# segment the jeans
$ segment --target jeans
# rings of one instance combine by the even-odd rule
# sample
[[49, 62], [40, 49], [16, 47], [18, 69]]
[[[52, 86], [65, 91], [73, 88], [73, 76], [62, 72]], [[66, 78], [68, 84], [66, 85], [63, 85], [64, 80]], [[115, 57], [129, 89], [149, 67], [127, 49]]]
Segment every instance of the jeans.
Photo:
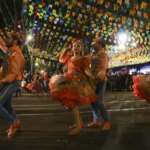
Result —
[[104, 105], [103, 100], [106, 87], [107, 81], [99, 81], [96, 86], [96, 92], [95, 90], [96, 94], [96, 101], [92, 103], [91, 104], [93, 116], [93, 120], [96, 124], [96, 122], [101, 120], [102, 119], [105, 121], [109, 121], [109, 116], [107, 111]]
[[11, 83], [5, 84], [3, 85], [0, 90], [0, 115], [9, 123], [13, 123], [16, 119], [16, 114], [13, 109], [11, 105], [13, 94], [18, 90], [19, 86], [19, 85], [18, 81], [16, 81]]

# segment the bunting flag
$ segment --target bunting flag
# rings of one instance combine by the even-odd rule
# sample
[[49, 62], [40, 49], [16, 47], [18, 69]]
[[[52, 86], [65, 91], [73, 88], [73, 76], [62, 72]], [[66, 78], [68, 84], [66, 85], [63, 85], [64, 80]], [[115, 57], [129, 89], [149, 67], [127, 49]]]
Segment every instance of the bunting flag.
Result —
[[[91, 43], [96, 36], [99, 36], [105, 40], [107, 47], [108, 53], [111, 59], [110, 67], [133, 64], [142, 63], [150, 61], [150, 5], [149, 0], [81, 0], [28, 0], [24, 0], [24, 5], [23, 9], [24, 19], [25, 28], [33, 34], [35, 39], [34, 40], [33, 48], [40, 48], [39, 55], [41, 55], [41, 51], [46, 51], [46, 54], [42, 55], [47, 58], [49, 56], [54, 57], [62, 50], [66, 43], [70, 41], [74, 36], [81, 36], [86, 46], [87, 51], [92, 50]], [[117, 35], [121, 32], [125, 32], [128, 36], [126, 41], [123, 45], [119, 45], [118, 42]]]

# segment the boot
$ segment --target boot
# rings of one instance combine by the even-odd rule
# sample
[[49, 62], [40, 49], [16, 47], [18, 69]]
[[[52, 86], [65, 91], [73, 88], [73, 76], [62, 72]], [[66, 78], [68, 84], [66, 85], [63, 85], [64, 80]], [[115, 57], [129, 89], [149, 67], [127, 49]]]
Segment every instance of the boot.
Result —
[[78, 126], [74, 128], [69, 132], [69, 135], [74, 136], [79, 134], [82, 128], [83, 127]]
[[111, 123], [109, 121], [105, 121], [103, 124], [102, 130], [104, 131], [112, 129], [111, 128]]
[[87, 124], [88, 129], [89, 128], [97, 128], [101, 126], [101, 123], [98, 121], [95, 122], [93, 121]]
[[20, 119], [19, 121], [18, 119], [16, 120], [12, 123], [7, 131], [7, 133], [8, 139], [12, 139], [14, 135], [15, 135], [18, 130], [19, 132], [19, 130], [21, 127]]
[[21, 123], [19, 119], [17, 119], [14, 123], [14, 127], [18, 130], [20, 130], [21, 127]]
[[82, 119], [80, 115], [79, 109], [76, 105], [75, 109], [74, 107], [73, 110], [72, 109], [74, 115], [75, 123], [76, 126], [72, 129], [71, 130], [69, 133], [69, 135], [73, 136], [79, 134], [82, 128], [83, 124], [83, 123]]

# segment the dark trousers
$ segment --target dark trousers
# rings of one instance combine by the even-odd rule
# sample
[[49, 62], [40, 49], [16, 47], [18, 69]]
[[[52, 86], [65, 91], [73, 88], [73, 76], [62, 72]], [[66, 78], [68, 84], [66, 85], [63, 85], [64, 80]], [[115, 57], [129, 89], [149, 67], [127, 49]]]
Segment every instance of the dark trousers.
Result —
[[9, 122], [7, 123], [13, 123], [16, 119], [16, 114], [13, 109], [11, 104], [13, 95], [18, 89], [19, 88], [19, 84], [18, 81], [16, 81], [11, 83], [10, 83], [2, 85], [1, 84], [0, 95], [0, 115], [7, 121]]
[[93, 116], [93, 121], [96, 122], [101, 120], [102, 119], [105, 121], [109, 121], [109, 116], [107, 111], [104, 105], [103, 101], [104, 95], [106, 88], [107, 81], [99, 81], [96, 86], [96, 92], [95, 90], [96, 94], [96, 100], [95, 102], [91, 104]]

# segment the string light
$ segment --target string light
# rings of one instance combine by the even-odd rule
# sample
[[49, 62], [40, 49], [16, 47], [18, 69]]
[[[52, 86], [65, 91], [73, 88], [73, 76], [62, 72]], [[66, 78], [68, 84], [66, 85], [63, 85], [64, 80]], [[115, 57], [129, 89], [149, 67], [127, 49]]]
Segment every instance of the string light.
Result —
[[26, 38], [26, 43], [30, 43], [28, 42], [32, 41], [33, 37], [31, 34], [28, 34]]

